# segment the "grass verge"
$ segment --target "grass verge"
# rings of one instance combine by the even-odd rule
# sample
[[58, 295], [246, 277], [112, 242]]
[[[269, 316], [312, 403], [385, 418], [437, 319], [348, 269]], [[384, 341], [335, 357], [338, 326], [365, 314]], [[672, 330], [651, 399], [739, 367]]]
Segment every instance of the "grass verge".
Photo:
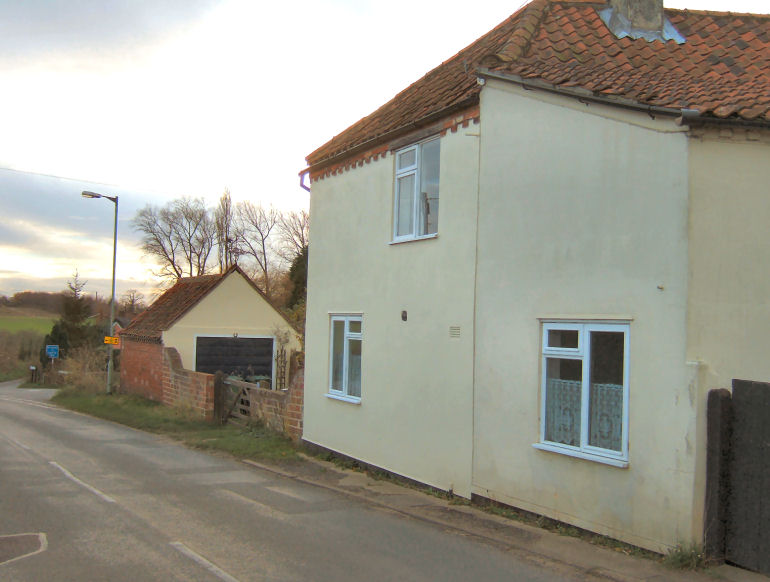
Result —
[[197, 449], [226, 453], [236, 457], [262, 461], [299, 461], [296, 447], [289, 439], [266, 428], [260, 423], [253, 423], [245, 427], [230, 424], [222, 425], [205, 421], [193, 415], [190, 411], [166, 406], [134, 395], [107, 394], [92, 394], [72, 389], [63, 389], [53, 397], [52, 401], [63, 407], [149, 432], [165, 435]]
[[0, 371], [0, 382], [4, 382], [9, 381], [16, 380], [20, 378], [25, 378], [29, 376], [28, 366], [24, 363], [20, 362], [5, 371]]

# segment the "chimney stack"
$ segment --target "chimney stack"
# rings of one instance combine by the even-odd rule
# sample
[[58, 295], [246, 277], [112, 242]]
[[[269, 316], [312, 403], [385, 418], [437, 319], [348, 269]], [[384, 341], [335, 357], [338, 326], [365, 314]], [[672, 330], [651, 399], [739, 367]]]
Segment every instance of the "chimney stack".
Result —
[[598, 12], [603, 21], [618, 38], [629, 37], [636, 39], [644, 38], [648, 41], [658, 40], [663, 41], [673, 40], [679, 44], [684, 43], [685, 39], [664, 16], [663, 0], [608, 0], [607, 7]]
[[610, 0], [610, 5], [614, 12], [628, 20], [632, 28], [636, 29], [661, 32], [663, 28], [664, 19], [663, 8], [663, 0]]

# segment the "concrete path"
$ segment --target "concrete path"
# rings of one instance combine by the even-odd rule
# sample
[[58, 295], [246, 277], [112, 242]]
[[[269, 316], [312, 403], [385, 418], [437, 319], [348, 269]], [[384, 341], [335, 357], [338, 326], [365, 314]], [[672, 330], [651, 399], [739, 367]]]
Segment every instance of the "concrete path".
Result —
[[585, 580], [606, 580], [618, 582], [678, 581], [685, 582], [770, 582], [768, 577], [727, 565], [720, 566], [697, 572], [674, 570], [653, 559], [629, 555], [621, 551], [595, 545], [577, 538], [562, 535], [492, 514], [473, 506], [455, 504], [417, 489], [397, 484], [391, 481], [374, 479], [359, 471], [342, 469], [333, 463], [306, 456], [306, 464], [293, 467], [278, 467], [247, 461], [242, 462], [291, 478], [335, 491], [444, 528], [449, 531], [486, 541], [524, 561], [535, 564], [548, 564], [575, 571]]

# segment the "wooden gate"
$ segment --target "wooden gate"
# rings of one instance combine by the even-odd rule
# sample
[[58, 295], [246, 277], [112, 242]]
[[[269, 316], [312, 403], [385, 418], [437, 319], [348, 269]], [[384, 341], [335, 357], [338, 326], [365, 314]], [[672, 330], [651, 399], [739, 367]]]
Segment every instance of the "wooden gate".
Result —
[[750, 381], [734, 380], [732, 394], [726, 390], [713, 390], [708, 395], [708, 445], [705, 547], [710, 554], [747, 569], [770, 575], [770, 384]]
[[734, 380], [733, 385], [732, 403], [733, 413], [731, 452], [729, 462], [730, 486], [727, 497], [725, 556], [728, 561], [748, 569], [770, 575], [770, 384], [757, 382]]
[[215, 382], [215, 418], [224, 424], [233, 419], [238, 424], [244, 425], [249, 422], [251, 414], [250, 392], [249, 388], [254, 385], [225, 377], [221, 372], [217, 372]]

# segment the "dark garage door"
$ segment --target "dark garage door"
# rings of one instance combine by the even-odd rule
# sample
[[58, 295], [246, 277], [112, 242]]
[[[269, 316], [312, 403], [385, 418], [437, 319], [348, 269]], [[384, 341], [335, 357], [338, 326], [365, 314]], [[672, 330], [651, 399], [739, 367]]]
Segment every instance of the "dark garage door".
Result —
[[224, 372], [225, 374], [239, 376], [252, 382], [252, 376], [272, 378], [273, 358], [273, 338], [202, 337], [198, 337], [196, 344], [196, 371], [208, 373]]

